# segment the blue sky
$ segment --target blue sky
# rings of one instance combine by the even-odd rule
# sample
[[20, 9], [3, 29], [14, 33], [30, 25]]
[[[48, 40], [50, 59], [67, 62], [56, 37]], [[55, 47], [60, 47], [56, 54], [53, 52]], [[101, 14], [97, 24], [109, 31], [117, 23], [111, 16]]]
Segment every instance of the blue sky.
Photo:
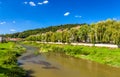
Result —
[[75, 23], [91, 23], [96, 22], [101, 20], [105, 20], [109, 18], [114, 19], [120, 20], [120, 0], [0, 0], [0, 34], [10, 33], [19, 32], [30, 29], [40, 28], [49, 26], [54, 25], [66, 24]]

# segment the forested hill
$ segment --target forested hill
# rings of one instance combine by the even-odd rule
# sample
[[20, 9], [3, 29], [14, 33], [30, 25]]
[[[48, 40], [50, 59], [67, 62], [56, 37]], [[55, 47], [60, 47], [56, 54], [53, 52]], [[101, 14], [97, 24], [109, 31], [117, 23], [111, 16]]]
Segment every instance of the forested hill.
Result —
[[34, 41], [49, 42], [55, 42], [70, 43], [79, 42], [94, 43], [92, 44], [99, 43], [115, 44], [120, 45], [120, 21], [118, 20], [117, 20], [108, 19], [104, 21], [100, 21], [96, 23], [89, 24], [89, 25], [87, 24], [75, 27], [70, 29], [71, 30], [67, 29], [60, 31], [62, 30], [59, 30], [55, 32], [50, 32], [42, 33], [28, 37], [28, 38], [25, 39], [28, 41]]
[[4, 35], [7, 37], [18, 38], [25, 38], [31, 35], [37, 35], [35, 34], [50, 32], [48, 31], [54, 32], [58, 30], [70, 29], [70, 28], [82, 25], [85, 25], [83, 24], [66, 24], [64, 25], [52, 26], [44, 28], [40, 28], [32, 30], [28, 30], [23, 32], [20, 32], [12, 34], [8, 34]]

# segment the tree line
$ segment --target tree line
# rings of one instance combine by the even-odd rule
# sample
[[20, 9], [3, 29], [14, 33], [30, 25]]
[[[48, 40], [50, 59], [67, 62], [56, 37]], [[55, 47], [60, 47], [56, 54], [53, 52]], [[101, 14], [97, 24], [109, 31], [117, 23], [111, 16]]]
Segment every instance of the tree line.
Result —
[[56, 29], [55, 31], [50, 30], [46, 32], [40, 32], [34, 35], [32, 35], [26, 38], [27, 41], [34, 41], [49, 42], [55, 42], [70, 43], [79, 42], [94, 43], [106, 43], [115, 44], [119, 45], [120, 43], [120, 21], [113, 20], [109, 19], [108, 19], [104, 21], [100, 21], [96, 23], [88, 24], [77, 25], [73, 27], [69, 28], [60, 29]]
[[81, 24], [67, 24], [63, 25], [51, 26], [50, 27], [44, 28], [40, 28], [32, 30], [28, 30], [21, 32], [19, 32], [11, 34], [7, 34], [5, 35], [6, 37], [17, 38], [25, 38], [31, 35], [35, 35], [39, 33], [45, 33], [50, 31], [55, 32], [59, 29], [61, 29], [62, 30], [67, 28], [68, 29], [73, 28], [71, 27], [76, 27], [78, 25], [83, 25]]

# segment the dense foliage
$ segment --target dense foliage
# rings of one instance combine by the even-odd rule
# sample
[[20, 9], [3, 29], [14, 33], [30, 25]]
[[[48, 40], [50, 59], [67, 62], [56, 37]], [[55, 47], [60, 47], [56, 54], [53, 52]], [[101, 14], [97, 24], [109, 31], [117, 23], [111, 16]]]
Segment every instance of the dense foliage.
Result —
[[7, 34], [5, 35], [6, 37], [19, 38], [17, 37], [21, 38], [25, 38], [31, 35], [35, 35], [39, 33], [43, 33], [50, 32], [48, 31], [54, 32], [58, 30], [62, 30], [67, 28], [70, 29], [70, 28], [78, 26], [79, 25], [83, 25], [81, 24], [64, 24], [66, 25], [53, 26], [49, 26], [51, 27], [37, 29], [33, 30], [29, 30], [22, 32], [20, 32], [12, 34]]
[[102, 47], [95, 47], [81, 46], [65, 45], [66, 44], [60, 45], [50, 44], [46, 44], [31, 42], [25, 42], [25, 44], [33, 45], [39, 47], [40, 49], [40, 53], [45, 52], [54, 52], [65, 53], [67, 55], [74, 56], [74, 57], [86, 59], [98, 62], [99, 63], [110, 65], [117, 67], [120, 67], [120, 49], [114, 49]]
[[22, 51], [26, 50], [25, 49], [18, 45], [15, 45], [15, 43], [8, 42], [10, 43], [0, 43], [0, 77], [25, 77], [25, 72], [22, 68], [18, 67], [17, 62], [17, 58], [22, 52]]
[[52, 28], [49, 32], [44, 33], [40, 33], [36, 35], [32, 35], [27, 38], [26, 40], [30, 41], [34, 41], [49, 42], [60, 42], [65, 43], [65, 42], [69, 43], [74, 42], [82, 42], [97, 43], [110, 43], [119, 45], [120, 43], [120, 21], [117, 21], [109, 19], [105, 21], [101, 21], [97, 23], [94, 23], [89, 25], [85, 24], [77, 27], [71, 28], [67, 28], [61, 31], [56, 31], [52, 32]]

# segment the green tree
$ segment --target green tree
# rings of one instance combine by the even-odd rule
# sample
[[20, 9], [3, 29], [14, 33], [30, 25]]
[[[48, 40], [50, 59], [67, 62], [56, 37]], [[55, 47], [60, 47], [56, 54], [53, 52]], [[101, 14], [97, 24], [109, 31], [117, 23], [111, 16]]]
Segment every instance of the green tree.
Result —
[[83, 25], [79, 28], [78, 35], [80, 40], [86, 42], [87, 42], [88, 38], [88, 34], [90, 31], [89, 26], [87, 25]]
[[70, 34], [71, 32], [70, 36], [71, 34], [71, 42], [78, 42], [79, 40], [78, 41], [79, 38], [78, 33], [78, 29], [72, 29], [74, 28], [70, 29]]

